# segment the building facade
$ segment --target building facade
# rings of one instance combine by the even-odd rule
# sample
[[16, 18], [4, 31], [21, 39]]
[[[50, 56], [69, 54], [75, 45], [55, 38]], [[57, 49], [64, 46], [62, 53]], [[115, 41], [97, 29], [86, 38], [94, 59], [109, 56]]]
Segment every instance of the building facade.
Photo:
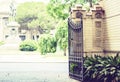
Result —
[[[10, 22], [9, 19], [11, 16], [15, 16], [15, 11], [17, 9], [11, 8], [14, 7], [14, 6], [15, 5], [11, 4], [11, 0], [6, 0], [8, 1], [4, 0], [1, 0], [0, 3], [0, 41], [6, 41], [8, 37], [9, 39], [12, 34], [13, 36], [13, 31], [16, 36], [15, 32], [16, 34], [17, 32], [17, 36], [22, 40], [30, 39], [35, 40], [37, 40], [39, 38], [40, 34], [40, 32], [38, 28], [32, 29], [27, 28], [29, 27], [24, 28], [19, 25], [18, 24], [18, 23], [14, 21]], [[14, 12], [12, 11], [13, 9], [14, 11]], [[15, 3], [17, 2], [12, 2]]]
[[39, 38], [40, 34], [40, 32], [37, 28], [33, 29], [25, 29], [19, 26], [20, 25], [16, 22], [9, 22], [9, 12], [2, 12], [4, 11], [0, 12], [0, 41], [6, 41], [7, 39], [8, 38], [14, 34], [12, 33], [15, 32], [17, 33], [13, 33], [16, 35], [18, 35], [18, 36], [22, 41], [27, 39], [36, 40]]
[[[120, 3], [120, 1], [118, 0], [101, 0], [99, 4], [93, 5], [93, 7], [89, 9], [91, 10], [89, 11], [88, 11], [81, 6], [79, 5], [77, 5], [73, 8], [71, 8], [70, 17], [71, 21], [69, 20], [70, 23], [69, 26], [70, 27], [69, 30], [72, 26], [73, 30], [77, 29], [77, 24], [78, 26], [81, 20], [82, 22], [82, 37], [84, 38], [78, 37], [80, 36], [76, 34], [78, 33], [74, 31], [69, 31], [70, 36], [69, 41], [70, 39], [69, 45], [71, 50], [70, 53], [72, 53], [72, 52], [76, 54], [77, 52], [81, 52], [81, 48], [83, 51], [84, 55], [107, 55], [114, 55], [118, 53], [120, 53], [120, 22], [119, 24], [120, 18], [120, 5], [117, 3]], [[80, 41], [83, 43], [80, 43], [76, 40], [79, 38], [79, 39], [84, 39]], [[76, 53], [76, 48], [77, 50], [79, 47], [79, 49]], [[75, 47], [74, 50], [71, 48]], [[78, 18], [81, 17], [82, 19]], [[79, 44], [75, 43], [78, 42]], [[79, 31], [79, 26], [78, 29]], [[75, 44], [72, 43], [74, 42]], [[78, 16], [79, 15], [81, 16]]]
[[120, 4], [119, 6], [120, 0], [103, 0], [102, 4], [103, 2], [103, 7], [105, 11], [105, 20], [104, 25], [105, 23], [104, 32], [104, 47], [105, 53], [110, 53], [108, 54], [112, 53], [110, 54], [115, 54], [120, 52]]
[[8, 20], [9, 16], [9, 13], [7, 12], [0, 12], [0, 41], [4, 41], [5, 39], [5, 30], [7, 27]]

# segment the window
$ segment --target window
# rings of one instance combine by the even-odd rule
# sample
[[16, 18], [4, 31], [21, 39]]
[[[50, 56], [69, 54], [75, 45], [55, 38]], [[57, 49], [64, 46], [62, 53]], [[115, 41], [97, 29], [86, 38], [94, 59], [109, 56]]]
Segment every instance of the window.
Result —
[[23, 42], [26, 38], [26, 37], [27, 36], [23, 35], [18, 36], [20, 37]]
[[96, 26], [95, 31], [95, 40], [94, 44], [95, 42], [95, 47], [101, 47], [101, 43], [102, 45], [101, 41], [102, 29], [101, 30], [102, 25], [101, 27], [101, 21], [95, 21], [95, 28]]
[[38, 38], [36, 39], [39, 39], [39, 35], [35, 36]]
[[96, 27], [101, 27], [101, 21], [96, 21], [95, 24]]
[[16, 34], [16, 31], [13, 27], [11, 30], [11, 34], [14, 35]]
[[101, 38], [96, 38], [95, 41], [95, 46], [97, 47], [101, 47]]
[[4, 24], [7, 25], [8, 23], [8, 17], [3, 17]]
[[98, 29], [97, 28], [95, 36], [97, 37], [101, 37], [101, 31], [102, 30]]
[[76, 18], [82, 18], [82, 13], [78, 11], [76, 14]]
[[5, 35], [5, 38], [8, 38], [9, 36], [10, 35]]
[[99, 19], [99, 18], [103, 18], [102, 17], [101, 13], [97, 13], [96, 12], [95, 17]]

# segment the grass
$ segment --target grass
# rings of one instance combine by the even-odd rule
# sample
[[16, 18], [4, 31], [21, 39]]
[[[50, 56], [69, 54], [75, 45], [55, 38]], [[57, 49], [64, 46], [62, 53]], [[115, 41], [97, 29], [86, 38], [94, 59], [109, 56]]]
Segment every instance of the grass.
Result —
[[0, 41], [0, 46], [4, 44], [4, 42], [2, 41]]

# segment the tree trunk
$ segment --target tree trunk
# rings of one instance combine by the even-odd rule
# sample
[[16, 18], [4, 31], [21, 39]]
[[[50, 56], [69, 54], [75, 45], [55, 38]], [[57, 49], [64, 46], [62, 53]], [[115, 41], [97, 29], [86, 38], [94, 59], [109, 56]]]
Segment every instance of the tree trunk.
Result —
[[32, 40], [32, 32], [29, 28], [29, 32], [27, 36], [29, 36], [27, 38], [28, 40]]
[[30, 30], [30, 37], [31, 41], [33, 37], [32, 35], [32, 33], [33, 35], [32, 30]]
[[33, 35], [34, 36], [34, 40], [37, 41], [37, 31], [35, 29]]
[[64, 56], [66, 56], [66, 47], [64, 50]]
[[89, 0], [90, 7], [92, 7], [92, 0]]

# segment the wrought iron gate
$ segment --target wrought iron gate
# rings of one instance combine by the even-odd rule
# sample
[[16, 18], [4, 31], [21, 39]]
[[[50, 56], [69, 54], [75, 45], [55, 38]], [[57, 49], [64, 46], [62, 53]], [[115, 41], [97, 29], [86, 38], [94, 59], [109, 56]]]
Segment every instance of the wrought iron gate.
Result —
[[82, 15], [78, 14], [80, 15], [76, 18], [80, 18], [81, 21], [80, 21], [76, 23], [75, 24], [70, 17], [68, 20], [68, 41], [69, 55], [69, 75], [70, 77], [80, 81], [83, 81], [83, 26], [82, 19]]

